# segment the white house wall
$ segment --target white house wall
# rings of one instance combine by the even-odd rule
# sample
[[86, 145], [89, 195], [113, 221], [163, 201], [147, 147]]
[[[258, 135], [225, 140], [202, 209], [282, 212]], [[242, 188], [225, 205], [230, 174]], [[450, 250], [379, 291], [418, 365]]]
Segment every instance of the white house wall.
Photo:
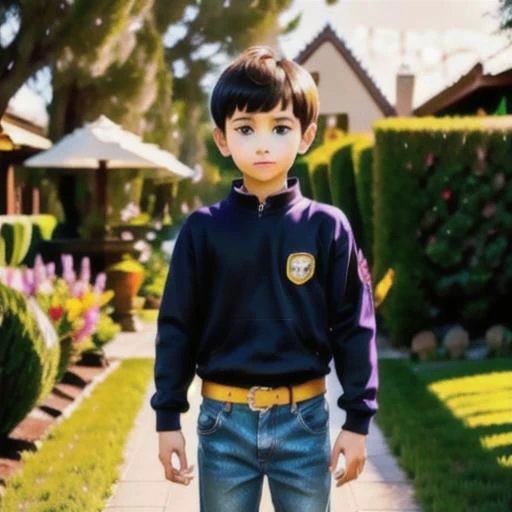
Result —
[[302, 64], [309, 72], [319, 72], [320, 77], [319, 81], [320, 113], [325, 114], [347, 113], [349, 121], [349, 132], [371, 131], [373, 122], [384, 117], [382, 112], [356, 74], [342, 57], [331, 42], [326, 41]]

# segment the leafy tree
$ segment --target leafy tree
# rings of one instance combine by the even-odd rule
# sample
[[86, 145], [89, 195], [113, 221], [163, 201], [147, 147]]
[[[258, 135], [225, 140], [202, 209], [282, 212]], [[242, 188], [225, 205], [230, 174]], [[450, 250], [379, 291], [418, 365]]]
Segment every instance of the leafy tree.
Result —
[[512, 29], [512, 0], [499, 0], [500, 27], [501, 30], [508, 30]]

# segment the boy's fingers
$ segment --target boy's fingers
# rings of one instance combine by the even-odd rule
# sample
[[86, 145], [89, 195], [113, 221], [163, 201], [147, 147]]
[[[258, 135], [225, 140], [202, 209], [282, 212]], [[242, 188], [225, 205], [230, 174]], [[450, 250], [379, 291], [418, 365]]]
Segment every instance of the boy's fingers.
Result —
[[349, 481], [354, 480], [357, 478], [357, 466], [356, 461], [352, 461], [348, 466], [346, 471], [339, 478], [337, 473], [336, 475], [337, 481], [336, 486], [338, 487], [344, 484]]
[[[331, 462], [329, 466], [329, 470], [331, 473], [335, 471], [338, 463], [340, 453], [344, 454], [345, 456], [345, 450], [342, 446], [338, 448], [336, 444], [332, 452]], [[339, 474], [342, 470], [338, 470], [335, 474]]]
[[178, 452], [180, 464], [180, 472], [182, 472], [188, 467], [186, 455], [185, 450], [183, 449]]
[[171, 478], [168, 478], [172, 481], [183, 484], [188, 485], [193, 477], [194, 476], [184, 476], [180, 475], [178, 470], [176, 468], [172, 468]]

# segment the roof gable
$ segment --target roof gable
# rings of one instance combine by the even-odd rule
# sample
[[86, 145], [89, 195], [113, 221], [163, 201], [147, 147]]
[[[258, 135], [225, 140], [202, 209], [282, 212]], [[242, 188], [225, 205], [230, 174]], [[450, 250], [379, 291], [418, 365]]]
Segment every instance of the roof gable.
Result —
[[360, 81], [385, 115], [390, 116], [396, 115], [396, 110], [389, 102], [376, 84], [363, 67], [360, 61], [354, 55], [345, 43], [336, 33], [332, 28], [328, 22], [320, 33], [292, 60], [300, 64], [305, 63], [325, 42], [330, 42], [354, 72]]

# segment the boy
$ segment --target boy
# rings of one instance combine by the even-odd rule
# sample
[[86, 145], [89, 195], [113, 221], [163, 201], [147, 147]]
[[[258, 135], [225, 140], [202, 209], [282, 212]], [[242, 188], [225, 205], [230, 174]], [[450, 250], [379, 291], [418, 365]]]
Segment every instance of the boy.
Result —
[[[298, 153], [305, 153], [315, 138], [319, 103], [317, 88], [309, 73], [291, 60], [277, 60], [271, 47], [253, 46], [244, 51], [221, 75], [211, 95], [211, 112], [215, 125], [213, 137], [222, 156], [231, 156], [244, 178], [234, 179], [228, 196], [220, 202], [194, 210], [178, 234], [159, 312], [155, 368], [156, 391], [150, 402], [156, 413], [160, 460], [170, 481], [188, 485], [191, 479], [179, 417], [188, 410], [187, 392], [196, 372], [202, 378], [202, 401], [197, 421], [200, 506], [203, 512], [247, 512], [259, 509], [263, 474], [267, 475], [274, 507], [280, 511], [330, 511], [330, 473], [336, 469], [340, 451], [348, 462], [345, 473], [336, 473], [337, 487], [358, 477], [366, 460], [366, 441], [370, 420], [377, 410], [378, 378], [372, 286], [366, 262], [355, 241], [349, 221], [340, 209], [302, 196], [298, 178], [286, 176]], [[336, 404], [346, 411], [346, 420], [331, 452], [325, 382], [333, 356], [337, 375], [345, 391]], [[171, 460], [174, 451], [180, 459], [180, 469], [173, 468]]]

